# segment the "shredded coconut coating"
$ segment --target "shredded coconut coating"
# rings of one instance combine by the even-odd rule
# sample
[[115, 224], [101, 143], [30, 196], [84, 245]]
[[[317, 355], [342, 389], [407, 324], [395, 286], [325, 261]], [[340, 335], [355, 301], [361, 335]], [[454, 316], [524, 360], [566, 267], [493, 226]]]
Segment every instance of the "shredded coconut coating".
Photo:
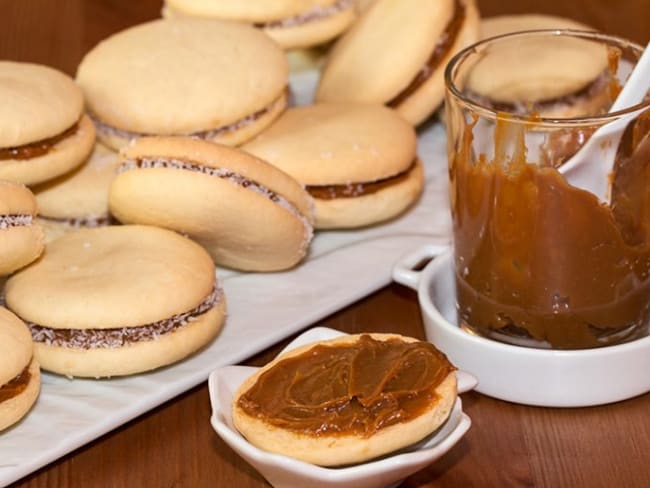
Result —
[[116, 348], [139, 342], [155, 340], [166, 334], [172, 333], [181, 328], [191, 323], [217, 305], [223, 298], [223, 289], [216, 283], [211, 293], [195, 308], [189, 311], [175, 315], [169, 318], [145, 325], [112, 329], [56, 329], [32, 323], [26, 322], [31, 332], [34, 342], [42, 343], [46, 345], [79, 349], [110, 348]]
[[118, 173], [122, 173], [129, 170], [153, 168], [168, 168], [193, 171], [220, 178], [262, 195], [266, 197], [289, 212], [300, 220], [305, 230], [305, 238], [302, 244], [301, 251], [305, 251], [313, 236], [313, 230], [312, 226], [302, 213], [290, 202], [284, 197], [278, 194], [266, 187], [256, 182], [225, 168], [217, 168], [207, 166], [194, 162], [171, 158], [157, 158], [145, 157], [143, 158], [125, 160], [118, 168]]
[[[258, 111], [248, 115], [230, 124], [212, 129], [183, 134], [177, 134], [197, 139], [210, 140], [227, 133], [234, 132], [250, 125], [272, 109], [279, 100], [276, 100], [268, 106]], [[108, 124], [98, 118], [95, 114], [89, 112], [89, 116], [95, 124], [97, 131], [107, 136], [112, 136], [124, 139], [131, 140], [143, 137], [153, 136], [158, 134], [138, 132], [119, 128]]]
[[320, 6], [316, 6], [310, 10], [295, 16], [266, 23], [256, 23], [255, 26], [258, 27], [271, 29], [280, 28], [288, 28], [329, 17], [347, 9], [352, 7], [352, 0], [340, 0], [327, 7]]
[[107, 226], [115, 224], [118, 222], [112, 215], [108, 214], [103, 214], [105, 215], [73, 217], [68, 218], [60, 217], [53, 217], [41, 215], [38, 216], [40, 219], [57, 223], [73, 229], [88, 228], [93, 228]]
[[28, 226], [32, 225], [33, 220], [33, 216], [28, 214], [11, 214], [7, 215], [0, 215], [0, 230], [11, 228], [15, 227]]

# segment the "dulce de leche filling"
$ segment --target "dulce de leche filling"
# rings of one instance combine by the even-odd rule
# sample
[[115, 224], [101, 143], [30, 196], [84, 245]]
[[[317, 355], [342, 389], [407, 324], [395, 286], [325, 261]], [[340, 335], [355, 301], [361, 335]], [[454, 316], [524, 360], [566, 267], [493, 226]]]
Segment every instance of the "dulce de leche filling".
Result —
[[19, 375], [1, 387], [0, 388], [0, 403], [15, 397], [20, 394], [26, 389], [31, 378], [31, 374], [29, 370], [29, 363]]
[[6, 215], [0, 215], [0, 230], [17, 227], [28, 226], [32, 224], [33, 220], [33, 216], [29, 214], [8, 214]]
[[410, 173], [415, 167], [415, 160], [406, 170], [393, 176], [370, 182], [361, 182], [333, 185], [309, 185], [305, 187], [307, 191], [314, 199], [329, 200], [340, 198], [353, 198], [373, 194], [391, 186], [399, 184], [408, 179]]
[[[273, 109], [279, 103], [288, 91], [288, 87], [282, 96], [277, 99], [269, 105], [230, 124], [222, 126], [217, 128], [183, 134], [184, 136], [206, 140], [211, 140], [228, 133], [237, 131], [250, 125]], [[95, 114], [89, 113], [89, 115], [95, 125], [97, 131], [107, 136], [112, 136], [129, 140], [156, 135], [156, 134], [132, 131], [120, 128], [110, 125], [103, 121]]]
[[336, 14], [349, 8], [352, 8], [353, 4], [352, 0], [339, 0], [329, 6], [316, 6], [309, 10], [298, 15], [270, 22], [256, 23], [254, 25], [255, 27], [268, 29], [287, 28], [302, 25], [311, 22], [321, 20]]
[[429, 58], [407, 87], [386, 103], [387, 106], [395, 108], [400, 105], [423, 85], [433, 74], [440, 65], [442, 61], [450, 52], [459, 34], [465, 19], [466, 11], [464, 4], [459, 0], [455, 0], [454, 5], [454, 12], [452, 17], [435, 46], [433, 51]]
[[34, 342], [52, 346], [80, 349], [109, 348], [116, 348], [139, 342], [155, 340], [166, 334], [172, 333], [196, 320], [200, 316], [207, 312], [217, 305], [223, 299], [223, 291], [216, 283], [214, 289], [198, 306], [191, 310], [153, 323], [129, 327], [106, 329], [58, 329], [32, 323], [26, 321], [32, 335]]
[[61, 133], [52, 137], [24, 145], [6, 148], [0, 148], [0, 161], [5, 160], [25, 160], [42, 156], [48, 153], [60, 142], [64, 139], [70, 137], [76, 133], [79, 127], [78, 122]]
[[406, 342], [396, 339], [380, 341], [363, 334], [354, 344], [317, 345], [302, 354], [281, 360], [259, 377], [254, 385], [239, 398], [238, 405], [245, 413], [278, 427], [314, 436], [327, 435], [351, 435], [369, 437], [381, 429], [416, 418], [431, 408], [440, 399], [435, 390], [454, 368], [443, 354], [428, 342]]

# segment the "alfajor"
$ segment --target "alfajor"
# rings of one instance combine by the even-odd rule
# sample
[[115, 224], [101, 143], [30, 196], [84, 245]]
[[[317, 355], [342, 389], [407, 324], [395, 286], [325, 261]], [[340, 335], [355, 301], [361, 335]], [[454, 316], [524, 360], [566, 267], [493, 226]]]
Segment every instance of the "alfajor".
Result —
[[6, 306], [27, 323], [35, 343], [35, 355], [43, 369], [71, 377], [107, 377], [134, 374], [167, 365], [182, 359], [209, 343], [217, 334], [223, 324], [225, 311], [225, 298], [209, 255], [197, 244], [187, 238], [165, 229], [143, 226], [110, 226], [102, 228], [86, 229], [66, 235], [50, 243], [42, 259], [12, 276], [5, 285]]
[[98, 143], [87, 161], [75, 170], [60, 177], [32, 188], [38, 204], [39, 213], [36, 220], [44, 227], [47, 242], [68, 232], [83, 228], [105, 226], [117, 222], [110, 215], [108, 208], [108, 192], [111, 183], [116, 174], [118, 163], [118, 154], [100, 143]]
[[77, 79], [86, 96], [88, 110], [97, 127], [99, 139], [111, 148], [119, 149], [133, 139], [149, 135], [184, 135], [236, 146], [258, 133], [280, 114], [287, 104], [288, 66], [284, 51], [266, 35], [250, 26], [233, 22], [184, 17], [165, 20], [161, 19], [131, 27], [104, 40], [85, 55], [77, 71]]
[[454, 53], [476, 41], [478, 37], [479, 15], [473, 0], [376, 0], [361, 15], [357, 21], [336, 43], [330, 53], [323, 69], [316, 96], [318, 102], [361, 102], [387, 104], [412, 124], [418, 124], [426, 119], [442, 102], [444, 95], [444, 68]]
[[422, 165], [416, 154], [417, 140], [414, 128], [393, 111], [380, 104], [320, 104], [290, 108], [269, 129], [241, 148], [280, 168], [303, 184], [315, 201], [315, 227], [319, 229], [360, 227], [384, 221], [398, 215], [408, 208], [420, 195], [424, 182]]
[[465, 89], [467, 97], [478, 103], [494, 110], [522, 114], [533, 114], [546, 118], [559, 117], [563, 118], [602, 114], [607, 111], [620, 87], [612, 71], [607, 47], [595, 41], [567, 35], [520, 34], [513, 37], [496, 39], [485, 47], [481, 47], [482, 54], [467, 76]]
[[306, 254], [312, 235], [312, 200], [298, 182], [272, 165], [238, 149], [189, 138], [143, 138], [122, 151], [118, 177], [113, 180], [109, 195], [110, 212], [121, 222], [156, 225], [186, 234], [207, 248], [217, 264], [246, 271], [274, 271], [290, 268], [302, 260]]
[[42, 253], [44, 246], [44, 236], [43, 229], [35, 221], [37, 210], [36, 200], [30, 190], [22, 184], [0, 180], [0, 276], [6, 275], [26, 265], [34, 260]]
[[232, 412], [234, 425], [249, 442], [262, 449], [323, 466], [340, 466], [366, 461], [416, 443], [437, 429], [449, 416], [457, 395], [457, 383], [454, 369], [445, 356], [430, 343], [394, 334], [359, 334], [310, 344], [282, 354], [245, 381], [233, 396]]
[[353, 0], [256, 0], [243, 2], [239, 0], [166, 0], [162, 16], [171, 17], [182, 15], [225, 19], [248, 23], [262, 30], [286, 49], [309, 47], [327, 42], [337, 37], [349, 27], [357, 16]]
[[36, 400], [40, 390], [40, 369], [37, 361], [33, 356], [33, 344], [28, 328], [19, 318], [4, 307], [0, 307], [0, 431], [14, 424], [26, 415]]
[[545, 29], [555, 29], [596, 30], [585, 24], [569, 18], [551, 15], [531, 13], [533, 14], [518, 14], [502, 15], [482, 18], [480, 25], [480, 39], [484, 39], [515, 32]]
[[0, 61], [0, 179], [13, 181], [31, 185], [51, 179], [69, 171], [83, 162], [91, 151], [95, 140], [94, 126], [88, 117], [83, 114], [84, 103], [82, 92], [70, 77], [52, 68], [35, 64], [7, 61]]

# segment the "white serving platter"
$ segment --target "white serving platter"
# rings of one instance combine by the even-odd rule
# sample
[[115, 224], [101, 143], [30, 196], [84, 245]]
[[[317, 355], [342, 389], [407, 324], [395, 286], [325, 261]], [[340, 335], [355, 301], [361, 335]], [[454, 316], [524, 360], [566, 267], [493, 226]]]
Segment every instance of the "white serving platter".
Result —
[[[223, 282], [228, 304], [228, 317], [222, 333], [210, 346], [181, 363], [146, 374], [110, 380], [72, 380], [43, 373], [41, 394], [32, 411], [18, 424], [0, 434], [0, 486], [4, 486], [30, 473], [205, 381], [212, 370], [239, 362], [386, 285], [391, 281], [392, 266], [404, 254], [423, 244], [444, 244], [449, 242], [450, 224], [447, 188], [445, 131], [441, 123], [435, 123], [421, 130], [419, 137], [419, 153], [425, 165], [426, 181], [425, 191], [420, 201], [403, 216], [386, 224], [358, 231], [324, 232], [316, 234], [307, 260], [297, 268], [287, 272], [266, 274], [246, 274], [220, 270], [218, 274]], [[308, 71], [292, 75], [291, 83], [296, 104], [309, 103], [317, 73]]]

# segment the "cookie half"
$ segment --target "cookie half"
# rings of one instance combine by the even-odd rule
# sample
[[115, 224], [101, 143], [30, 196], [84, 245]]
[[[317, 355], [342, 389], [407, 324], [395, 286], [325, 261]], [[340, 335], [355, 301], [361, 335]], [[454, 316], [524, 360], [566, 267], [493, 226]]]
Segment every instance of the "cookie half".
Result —
[[185, 135], [232, 145], [236, 145], [252, 137], [264, 128], [282, 112], [287, 102], [288, 66], [283, 50], [266, 35], [250, 26], [233, 22], [184, 17], [150, 22], [132, 27], [107, 38], [86, 54], [77, 71], [77, 80], [86, 95], [88, 109], [97, 126], [99, 139], [111, 148], [119, 149], [133, 139], [150, 135]]
[[32, 339], [27, 327], [19, 318], [4, 307], [0, 307], [0, 431], [16, 423], [28, 413], [38, 396], [40, 389], [40, 371], [38, 363], [33, 357], [33, 348]]
[[173, 17], [181, 15], [225, 19], [249, 23], [262, 30], [286, 49], [303, 48], [325, 43], [337, 37], [349, 27], [357, 16], [353, 0], [256, 0], [243, 2], [235, 0], [208, 1], [204, 0], [166, 0], [163, 10], [163, 17]]
[[426, 119], [442, 102], [444, 95], [444, 68], [453, 54], [477, 40], [478, 36], [479, 15], [473, 0], [377, 0], [362, 13], [358, 20], [337, 42], [329, 55], [323, 70], [316, 96], [318, 102], [360, 102], [385, 104], [393, 108], [411, 123], [418, 124]]
[[37, 203], [31, 191], [22, 184], [0, 180], [0, 276], [6, 275], [22, 267], [35, 260], [42, 253], [44, 246], [44, 236], [43, 229], [35, 221], [37, 210]]
[[108, 193], [110, 185], [117, 172], [118, 160], [118, 154], [100, 143], [97, 143], [91, 155], [86, 162], [71, 172], [60, 177], [32, 188], [38, 204], [39, 212], [37, 220], [43, 227], [48, 242], [69, 232], [84, 228], [90, 228], [110, 225], [117, 222], [109, 215], [108, 204]]
[[238, 149], [189, 138], [148, 138], [140, 140], [122, 152], [120, 172], [111, 185], [109, 199], [110, 212], [122, 222], [156, 225], [186, 234], [207, 248], [217, 264], [236, 269], [250, 271], [275, 271], [293, 267], [305, 257], [312, 237], [312, 200], [298, 182], [272, 165]]
[[7, 61], [0, 61], [0, 179], [31, 185], [52, 179], [71, 170], [83, 162], [91, 151], [95, 140], [95, 131], [90, 119], [83, 114], [83, 94], [73, 80], [63, 73], [49, 67], [35, 64]]
[[393, 334], [360, 334], [310, 344], [281, 355], [244, 382], [233, 397], [232, 413], [235, 426], [251, 443], [262, 449], [323, 466], [339, 466], [362, 462], [414, 444], [433, 432], [448, 418], [457, 395], [457, 384], [453, 366], [432, 344]]
[[315, 227], [321, 229], [361, 227], [381, 222], [401, 214], [418, 198], [424, 185], [423, 168], [416, 154], [417, 140], [414, 128], [393, 111], [381, 105], [341, 103], [337, 104], [320, 104], [290, 108], [265, 132], [241, 148], [280, 168], [303, 184], [315, 201]]
[[35, 355], [43, 369], [71, 377], [110, 377], [143, 372], [179, 361], [207, 344], [216, 336], [224, 321], [225, 299], [209, 255], [197, 244], [187, 238], [165, 229], [143, 226], [111, 226], [103, 228], [86, 229], [63, 236], [50, 244], [42, 259], [11, 277], [6, 283], [5, 296], [7, 307], [27, 323], [35, 343]]

